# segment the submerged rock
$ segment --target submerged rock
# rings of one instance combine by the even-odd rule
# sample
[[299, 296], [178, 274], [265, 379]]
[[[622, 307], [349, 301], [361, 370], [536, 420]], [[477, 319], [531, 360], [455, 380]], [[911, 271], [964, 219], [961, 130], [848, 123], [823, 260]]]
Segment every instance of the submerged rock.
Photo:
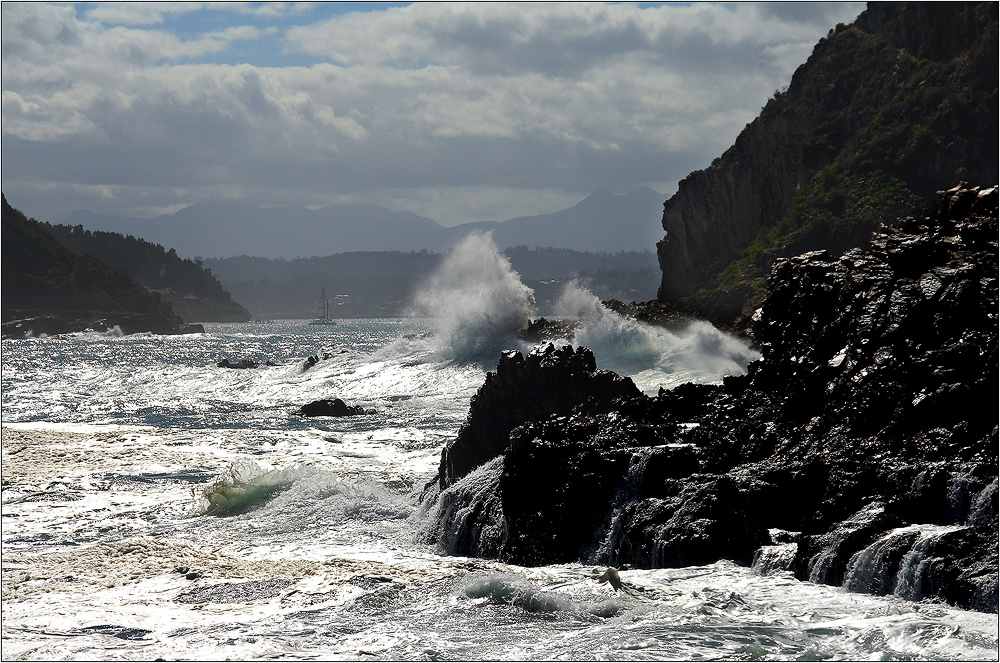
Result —
[[309, 356], [304, 361], [301, 369], [303, 372], [313, 367], [321, 361], [325, 361], [332, 358], [337, 354], [343, 354], [348, 351], [342, 349], [336, 352], [336, 349], [328, 348], [322, 348], [318, 354]]
[[231, 363], [228, 358], [224, 358], [223, 360], [217, 363], [217, 367], [221, 368], [238, 369], [258, 368], [261, 364], [248, 359], [242, 359], [235, 363]]
[[528, 566], [572, 561], [650, 567], [704, 564], [726, 557], [747, 564], [781, 544], [780, 564], [799, 578], [911, 599], [938, 598], [963, 608], [996, 611], [998, 554], [997, 190], [961, 186], [938, 194], [938, 207], [931, 218], [906, 219], [879, 229], [869, 250], [852, 250], [839, 257], [817, 251], [774, 263], [766, 301], [754, 317], [754, 333], [764, 356], [744, 376], [727, 378], [722, 385], [684, 385], [649, 398], [616, 374], [598, 370], [589, 349], [541, 346], [526, 357], [507, 351], [474, 398], [458, 437], [444, 449], [439, 474], [439, 523], [430, 536], [457, 553], [485, 555]]

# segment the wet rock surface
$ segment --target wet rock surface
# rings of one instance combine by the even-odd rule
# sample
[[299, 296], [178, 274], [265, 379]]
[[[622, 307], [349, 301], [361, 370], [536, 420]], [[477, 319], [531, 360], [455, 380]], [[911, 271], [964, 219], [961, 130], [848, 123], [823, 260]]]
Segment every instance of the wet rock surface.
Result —
[[558, 348], [550, 343], [536, 347], [526, 358], [520, 351], [504, 351], [495, 372], [488, 372], [485, 382], [471, 401], [469, 414], [454, 440], [443, 449], [439, 472], [440, 488], [447, 487], [484, 463], [503, 453], [510, 443], [510, 432], [523, 423], [567, 414], [577, 405], [585, 403], [591, 412], [605, 412], [614, 409], [621, 399], [641, 397], [641, 393], [631, 380], [611, 372], [597, 369], [593, 354], [588, 348], [565, 346]]
[[605, 307], [624, 317], [632, 318], [648, 324], [669, 329], [678, 329], [690, 323], [694, 318], [681, 312], [672, 304], [655, 300], [644, 302], [633, 302], [625, 303], [616, 299], [609, 299], [601, 302]]
[[325, 399], [314, 401], [302, 406], [296, 413], [301, 416], [311, 417], [318, 416], [332, 416], [337, 417], [362, 415], [370, 413], [360, 406], [352, 406], [348, 405], [342, 400], [338, 398], [336, 399]]
[[440, 542], [461, 542], [456, 552], [491, 556], [526, 566], [574, 561], [650, 567], [694, 565], [726, 558], [749, 564], [765, 546], [786, 545], [779, 567], [803, 579], [916, 600], [931, 597], [968, 609], [996, 611], [998, 557], [997, 190], [962, 186], [940, 193], [933, 217], [905, 219], [879, 229], [869, 250], [851, 250], [839, 257], [817, 251], [774, 263], [766, 300], [754, 317], [754, 333], [764, 356], [744, 376], [727, 378], [721, 386], [687, 384], [648, 398], [615, 374], [596, 370], [593, 355], [584, 348], [538, 348], [526, 358], [506, 352], [475, 398], [459, 437], [444, 450], [440, 473], [442, 527], [433, 533]]
[[530, 320], [526, 328], [521, 331], [518, 336], [523, 340], [530, 343], [539, 343], [561, 339], [572, 340], [579, 323], [573, 320], [551, 320], [541, 317], [535, 320]]
[[88, 331], [107, 332], [117, 327], [125, 335], [145, 332], [165, 335], [199, 333], [204, 333], [204, 327], [197, 323], [183, 323], [176, 316], [170, 317], [148, 314], [130, 314], [96, 315], [79, 312], [64, 312], [20, 317], [16, 311], [11, 313], [14, 318], [2, 324], [2, 338], [21, 338], [45, 335], [50, 336]]
[[252, 360], [244, 358], [232, 363], [228, 358], [225, 358], [216, 364], [218, 368], [241, 369], [249, 369], [258, 368], [261, 364]]

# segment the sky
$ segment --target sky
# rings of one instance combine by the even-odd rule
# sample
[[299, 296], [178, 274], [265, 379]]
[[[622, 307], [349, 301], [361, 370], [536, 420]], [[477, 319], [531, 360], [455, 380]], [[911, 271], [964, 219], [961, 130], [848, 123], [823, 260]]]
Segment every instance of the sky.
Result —
[[335, 203], [375, 204], [428, 216], [446, 226], [552, 212], [571, 206], [601, 187], [620, 194], [648, 185], [669, 197], [689, 172], [709, 166], [808, 57], [817, 41], [839, 22], [851, 23], [864, 8], [862, 3], [320, 3], [59, 3], [2, 3], [2, 188], [10, 204], [38, 220], [60, 222], [76, 208], [138, 218], [170, 213], [196, 202], [239, 199], [267, 206], [299, 204], [314, 208]]

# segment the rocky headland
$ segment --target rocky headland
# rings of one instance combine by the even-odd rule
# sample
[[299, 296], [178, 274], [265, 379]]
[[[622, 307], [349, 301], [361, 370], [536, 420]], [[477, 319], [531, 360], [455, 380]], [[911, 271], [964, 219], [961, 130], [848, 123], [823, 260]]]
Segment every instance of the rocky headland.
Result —
[[662, 277], [658, 298], [718, 325], [746, 332], [765, 292], [765, 282], [773, 260], [824, 248], [836, 256], [850, 248], [867, 246], [871, 234], [883, 220], [922, 215], [932, 206], [934, 189], [964, 181], [997, 182], [997, 39], [997, 3], [872, 2], [852, 25], [840, 24], [816, 45], [809, 59], [796, 70], [787, 88], [778, 91], [729, 148], [706, 168], [692, 173], [679, 183], [677, 193], [665, 202], [662, 220], [665, 237], [657, 244]]
[[2, 265], [0, 273], [3, 289], [2, 307], [0, 312], [3, 322], [2, 333], [4, 338], [62, 334], [92, 330], [97, 332], [177, 334], [204, 332], [202, 325], [187, 323], [154, 293], [137, 283], [127, 272], [113, 268], [94, 255], [78, 255], [57, 242], [43, 225], [10, 206], [5, 196], [2, 200], [2, 221], [0, 227], [2, 238]]
[[73, 311], [50, 312], [39, 314], [29, 314], [14, 310], [5, 313], [11, 318], [2, 324], [2, 338], [21, 338], [45, 335], [50, 336], [89, 331], [105, 333], [118, 331], [123, 335], [145, 332], [164, 335], [204, 333], [204, 326], [198, 323], [186, 323], [169, 315], [122, 313], [124, 314], [92, 313]]
[[958, 187], [938, 193], [934, 214], [881, 226], [866, 249], [851, 249], [838, 256], [821, 250], [774, 262], [765, 299], [753, 318], [754, 335], [764, 356], [742, 376], [727, 377], [721, 385], [688, 384], [650, 398], [627, 379], [599, 369], [588, 348], [539, 346], [527, 356], [507, 351], [472, 401], [467, 421], [443, 451], [438, 480], [433, 486], [435, 525], [427, 535], [455, 554], [486, 556], [525, 565], [580, 561], [618, 566], [658, 567], [706, 564], [725, 557], [754, 567], [758, 572], [791, 571], [797, 578], [912, 599], [934, 598], [968, 609], [996, 612], [998, 585], [997, 188]]

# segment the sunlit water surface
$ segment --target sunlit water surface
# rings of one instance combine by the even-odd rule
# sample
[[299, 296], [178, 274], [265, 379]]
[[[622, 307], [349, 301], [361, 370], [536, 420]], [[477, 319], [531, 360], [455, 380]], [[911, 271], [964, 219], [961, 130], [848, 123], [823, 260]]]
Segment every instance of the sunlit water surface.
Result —
[[[596, 582], [593, 564], [527, 568], [452, 556], [421, 541], [430, 509], [418, 496], [436, 471], [442, 445], [457, 433], [473, 395], [505, 346], [530, 351], [503, 330], [454, 318], [340, 321], [336, 326], [309, 326], [303, 321], [206, 326], [205, 335], [176, 336], [87, 334], [2, 341], [3, 480], [3, 659], [32, 659], [453, 659], [991, 659], [997, 656], [997, 616], [800, 582], [784, 573], [762, 575], [725, 561], [702, 568], [623, 571], [627, 592]], [[577, 292], [572, 313], [586, 321], [577, 340], [594, 348], [600, 366], [629, 374], [648, 393], [689, 380], [712, 381], [744, 369], [755, 353], [701, 322], [678, 334], [644, 328], [586, 307], [594, 304]], [[339, 398], [375, 413], [345, 418], [304, 418], [293, 413], [299, 406], [319, 398]], [[260, 361], [259, 369], [232, 370], [215, 366], [222, 359]], [[304, 371], [307, 356], [330, 356]]]

